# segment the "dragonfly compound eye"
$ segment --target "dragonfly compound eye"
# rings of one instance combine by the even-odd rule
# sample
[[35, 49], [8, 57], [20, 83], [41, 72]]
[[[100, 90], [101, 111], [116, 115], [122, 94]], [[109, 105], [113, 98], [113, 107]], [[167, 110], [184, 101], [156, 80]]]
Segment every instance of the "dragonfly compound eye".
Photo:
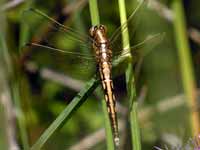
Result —
[[105, 25], [101, 25], [99, 26], [100, 30], [104, 31], [105, 34], [107, 31], [107, 29]]
[[94, 37], [95, 33], [97, 29], [97, 26], [94, 26], [90, 28], [89, 33], [91, 37]]

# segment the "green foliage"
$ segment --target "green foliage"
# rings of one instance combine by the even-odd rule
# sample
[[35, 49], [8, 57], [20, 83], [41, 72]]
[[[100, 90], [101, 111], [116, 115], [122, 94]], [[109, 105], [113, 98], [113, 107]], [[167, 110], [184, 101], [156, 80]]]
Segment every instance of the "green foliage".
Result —
[[[96, 88], [100, 84], [97, 77], [93, 78], [97, 71], [95, 61], [91, 59], [93, 51], [88, 38], [88, 31], [91, 26], [101, 23], [107, 26], [109, 37], [117, 30], [118, 38], [112, 46], [114, 53], [113, 76], [116, 98], [119, 104], [118, 118], [120, 126], [120, 148], [128, 150], [152, 149], [155, 145], [159, 146], [166, 143], [165, 135], [169, 133], [181, 140], [185, 141], [197, 133], [191, 127], [196, 120], [192, 120], [189, 112], [196, 112], [197, 102], [194, 106], [190, 101], [185, 101], [193, 98], [196, 84], [194, 73], [199, 81], [199, 54], [198, 49], [199, 43], [192, 38], [193, 42], [188, 41], [188, 34], [191, 38], [194, 32], [188, 32], [186, 24], [194, 28], [199, 26], [198, 17], [200, 13], [198, 9], [199, 1], [189, 1], [183, 10], [183, 1], [175, 0], [169, 3], [164, 2], [160, 5], [147, 4], [145, 0], [140, 8], [136, 0], [117, 1], [95, 0], [89, 0], [89, 3], [76, 1], [56, 1], [52, 0], [44, 1], [35, 1], [24, 1], [18, 5], [7, 8], [6, 1], [0, 4], [0, 67], [0, 114], [2, 121], [0, 128], [0, 149], [9, 149], [10, 143], [8, 134], [7, 125], [8, 116], [5, 112], [6, 108], [2, 103], [2, 97], [10, 93], [13, 113], [16, 118], [13, 123], [13, 138], [20, 149], [69, 149], [80, 144], [83, 140], [88, 139], [98, 133], [98, 136], [92, 139], [93, 144], [91, 150], [114, 149], [113, 139], [102, 88]], [[62, 30], [49, 19], [31, 13], [30, 8], [34, 8], [39, 10], [73, 30], [66, 31]], [[62, 53], [55, 49], [39, 48], [26, 46], [32, 42], [46, 44], [62, 49]], [[129, 22], [128, 29], [121, 32], [120, 23], [124, 23], [137, 7], [139, 8]], [[170, 20], [162, 10], [162, 5], [172, 9], [168, 15], [172, 14], [174, 20]], [[106, 128], [106, 138], [96, 131]], [[85, 58], [79, 56], [72, 57], [71, 53], [84, 54]], [[124, 51], [120, 51], [123, 47], [127, 47]], [[187, 99], [182, 95], [187, 94]]]

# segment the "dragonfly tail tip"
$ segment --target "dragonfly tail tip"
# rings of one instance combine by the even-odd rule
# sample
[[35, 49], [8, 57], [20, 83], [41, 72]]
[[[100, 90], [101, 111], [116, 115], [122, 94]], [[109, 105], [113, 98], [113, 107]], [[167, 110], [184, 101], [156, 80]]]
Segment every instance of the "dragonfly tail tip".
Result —
[[114, 140], [116, 147], [119, 147], [120, 142], [119, 141], [119, 137], [115, 137]]

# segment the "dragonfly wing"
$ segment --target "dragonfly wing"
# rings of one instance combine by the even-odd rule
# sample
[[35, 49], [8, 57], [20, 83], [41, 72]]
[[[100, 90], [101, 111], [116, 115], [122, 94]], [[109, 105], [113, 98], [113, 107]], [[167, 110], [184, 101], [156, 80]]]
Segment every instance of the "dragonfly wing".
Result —
[[131, 48], [123, 49], [117, 53], [116, 54], [114, 57], [113, 62], [114, 65], [116, 65], [121, 62], [124, 61], [125, 58], [126, 60], [127, 54], [132, 54], [133, 57], [137, 59], [137, 57], [144, 57], [152, 51], [157, 45], [161, 43], [165, 35], [165, 33], [157, 33], [159, 34], [150, 35], [146, 37], [143, 41], [135, 45], [130, 47]]
[[[60, 49], [60, 45], [67, 47], [71, 46], [72, 44], [81, 47], [85, 47], [83, 48], [79, 49], [84, 51], [83, 52], [84, 54], [86, 50], [90, 51], [90, 47], [92, 42], [92, 39], [86, 34], [81, 33], [69, 27], [64, 25], [57, 21], [59, 18], [58, 16], [53, 18], [50, 17], [44, 13], [39, 10], [31, 8], [29, 9], [24, 11], [22, 16], [23, 22], [27, 25], [28, 25], [30, 33], [32, 34], [31, 37], [33, 37], [30, 42], [41, 43], [50, 43], [55, 47], [59, 47]], [[61, 47], [61, 49], [67, 49], [67, 50], [72, 52], [72, 48], [65, 48]], [[88, 51], [87, 53], [91, 55]]]
[[[127, 32], [127, 28], [128, 29], [130, 36], [133, 37], [137, 28], [137, 27], [139, 23], [139, 15], [141, 10], [142, 12], [142, 8], [145, 6], [145, 2], [142, 2], [137, 5], [137, 6], [128, 18], [126, 22], [122, 24], [119, 28], [117, 28], [110, 38], [110, 40], [111, 46], [115, 54], [116, 53], [117, 53], [124, 48], [123, 43], [122, 36], [124, 32]], [[129, 39], [131, 39], [130, 37]]]
[[[34, 9], [30, 9], [23, 12], [23, 20], [28, 26], [33, 38], [29, 41], [31, 42], [25, 44], [25, 48], [30, 50], [33, 55], [37, 55], [41, 58], [43, 53], [46, 57], [40, 60], [40, 61], [45, 64], [46, 59], [48, 56], [51, 60], [48, 62], [52, 61], [52, 65], [50, 62], [50, 67], [55, 67], [56, 69], [63, 70], [57, 66], [63, 66], [65, 72], [73, 72], [78, 75], [86, 77], [90, 70], [94, 70], [96, 64], [95, 63], [94, 57], [91, 50], [91, 39], [85, 34], [80, 33], [76, 31], [69, 27], [63, 25], [55, 19], [51, 18], [42, 12], [38, 10]], [[63, 63], [65, 65], [59, 65]]]
[[40, 66], [51, 68], [60, 72], [64, 72], [67, 74], [76, 78], [83, 79], [88, 79], [95, 73], [96, 69], [96, 63], [94, 57], [88, 57], [88, 55], [83, 55], [83, 53], [76, 53], [64, 50], [65, 49], [59, 49], [48, 45], [43, 43], [44, 44], [32, 43], [28, 43], [25, 48], [31, 49], [32, 53], [31, 58], [27, 59], [25, 63], [29, 61], [31, 61], [35, 62]]

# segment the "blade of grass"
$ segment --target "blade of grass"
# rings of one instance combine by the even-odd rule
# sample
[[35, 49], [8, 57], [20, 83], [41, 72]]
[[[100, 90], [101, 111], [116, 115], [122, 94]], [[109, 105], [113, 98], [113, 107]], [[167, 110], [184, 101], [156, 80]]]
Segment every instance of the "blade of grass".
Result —
[[3, 149], [8, 150], [13, 148], [17, 148], [15, 136], [16, 135], [15, 130], [15, 124], [13, 119], [15, 115], [13, 109], [12, 101], [11, 96], [11, 92], [9, 86], [9, 77], [11, 69], [11, 61], [9, 56], [7, 47], [5, 39], [5, 36], [0, 32], [0, 76], [0, 116], [1, 120], [0, 131], [0, 145], [1, 149]]
[[[135, 86], [134, 83], [134, 77], [132, 61], [133, 61], [132, 58], [131, 53], [128, 54], [129, 60], [129, 61], [128, 65], [126, 69], [126, 83], [128, 96], [130, 107], [130, 118], [131, 128], [132, 144], [132, 148], [135, 150], [141, 150], [140, 136], [140, 132], [138, 120], [137, 111], [136, 92]], [[123, 0], [118, 0], [119, 7], [120, 13], [120, 17], [121, 25], [125, 23], [127, 20], [126, 14], [125, 1]], [[130, 51], [129, 37], [128, 28], [122, 32], [123, 48], [127, 50], [128, 48]]]
[[[180, 63], [183, 86], [185, 93], [187, 97], [187, 101], [188, 107], [194, 109], [197, 105], [198, 107], [197, 100], [197, 93], [195, 79], [194, 75], [194, 71], [192, 63], [190, 51], [189, 44], [187, 37], [186, 25], [184, 16], [184, 12], [183, 7], [182, 0], [173, 0], [172, 3], [172, 8], [174, 12], [174, 25], [176, 44], [178, 49], [179, 61]], [[192, 134], [193, 136], [197, 135], [200, 131], [200, 127], [199, 112], [195, 110], [192, 110], [190, 116], [190, 122], [192, 130]]]
[[89, 0], [89, 4], [91, 19], [93, 27], [94, 26], [100, 24], [100, 20], [98, 8], [97, 0]]
[[[24, 19], [22, 13], [23, 15], [23, 11], [21, 14], [20, 25], [20, 31], [19, 46], [19, 52], [22, 52], [20, 51], [24, 49], [22, 48], [27, 42], [28, 44], [29, 38], [29, 32], [30, 32], [28, 27], [24, 20], [22, 19]], [[31, 7], [29, 6], [33, 7], [33, 2], [34, 1], [31, 0], [27, 1], [24, 9], [25, 10], [29, 8]]]
[[41, 148], [54, 132], [64, 124], [72, 115], [81, 105], [82, 104], [85, 102], [89, 95], [91, 95], [94, 90], [95, 90], [98, 85], [98, 81], [94, 78], [92, 78], [86, 85], [77, 95], [71, 102], [60, 114], [54, 121], [44, 132], [36, 142], [31, 148], [31, 150], [36, 150], [41, 149]]
[[[20, 87], [21, 77], [19, 69], [15, 74], [15, 82], [13, 82], [12, 88], [14, 103], [17, 114], [17, 121], [19, 129], [20, 136], [22, 143], [23, 150], [24, 149], [29, 149], [28, 134], [26, 128], [25, 117], [25, 113], [24, 115], [21, 102], [22, 98], [22, 95], [20, 95]], [[20, 35], [19, 48], [19, 52], [21, 51], [22, 39], [23, 37], [23, 41], [27, 40], [28, 31], [26, 27], [21, 23], [20, 28]], [[32, 1], [32, 0], [28, 1], [30, 2], [26, 2], [25, 7], [29, 7], [31, 5]], [[26, 34], [26, 36], [23, 35]]]
[[12, 75], [13, 71], [13, 68], [11, 60], [7, 46], [6, 41], [5, 43], [5, 38], [2, 33], [1, 35], [0, 33], [0, 47], [2, 52], [1, 53], [3, 59], [4, 59], [6, 67], [4, 68], [7, 70], [5, 70], [9, 76]]
[[[4, 130], [7, 128], [6, 120], [8, 119], [6, 117], [4, 105], [2, 103], [2, 97], [0, 100], [0, 115], [1, 119], [0, 130], [0, 140], [1, 138], [0, 142], [1, 148], [5, 150], [9, 150], [9, 141], [7, 140], [10, 140], [5, 137], [9, 137], [8, 136], [6, 132], [8, 130]], [[2, 86], [1, 80], [2, 80], [0, 76], [0, 82]], [[2, 91], [0, 94], [1, 98], [2, 96]]]
[[[113, 138], [111, 125], [107, 109], [106, 102], [103, 98], [102, 100], [102, 104], [104, 116], [105, 124], [106, 135], [107, 149], [110, 150], [114, 150], [114, 142]], [[92, 24], [93, 26], [96, 25], [100, 24], [100, 20], [98, 8], [97, 0], [89, 0], [90, 13], [91, 17]], [[101, 92], [97, 92], [101, 95], [104, 95], [99, 93], [103, 93]]]
[[29, 149], [28, 134], [26, 128], [25, 117], [23, 111], [21, 107], [21, 97], [19, 93], [20, 93], [19, 86], [20, 88], [19, 83], [17, 80], [16, 83], [13, 85], [12, 89], [14, 101], [14, 103], [17, 114], [16, 117], [17, 115], [17, 121], [19, 128], [19, 133], [21, 138], [22, 144], [23, 149]]
[[[172, 6], [175, 13], [173, 14], [177, 14], [175, 16], [174, 26], [175, 30], [175, 34], [177, 41], [176, 40], [177, 44], [179, 57], [181, 68], [183, 82], [183, 86], [187, 97], [188, 97], [187, 101], [189, 108], [194, 108], [198, 105], [197, 102], [196, 86], [195, 81], [194, 72], [192, 64], [191, 56], [189, 47], [189, 43], [187, 38], [186, 27], [182, 2], [177, 0], [174, 0]], [[192, 134], [194, 136], [198, 134], [199, 132], [200, 127], [199, 122], [198, 112], [194, 110], [192, 110], [191, 115], [191, 119], [190, 117], [191, 122]]]

